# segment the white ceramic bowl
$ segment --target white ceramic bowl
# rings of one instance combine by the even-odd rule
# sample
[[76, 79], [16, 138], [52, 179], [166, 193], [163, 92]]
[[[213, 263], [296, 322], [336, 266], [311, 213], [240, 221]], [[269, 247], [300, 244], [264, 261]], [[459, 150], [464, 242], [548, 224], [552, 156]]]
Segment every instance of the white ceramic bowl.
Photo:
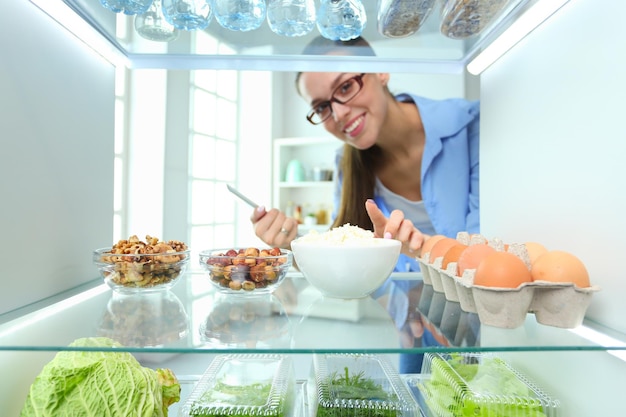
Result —
[[401, 249], [401, 242], [396, 240], [372, 238], [369, 242], [346, 242], [339, 245], [321, 241], [304, 241], [300, 239], [294, 240], [291, 245], [295, 263], [309, 283], [320, 291], [324, 296], [346, 299], [362, 298], [370, 294], [383, 284], [390, 275], [396, 265]]

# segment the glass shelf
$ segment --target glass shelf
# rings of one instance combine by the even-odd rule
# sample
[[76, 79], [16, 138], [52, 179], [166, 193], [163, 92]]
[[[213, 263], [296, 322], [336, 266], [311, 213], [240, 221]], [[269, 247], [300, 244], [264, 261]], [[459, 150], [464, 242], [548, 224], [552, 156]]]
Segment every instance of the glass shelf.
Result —
[[[258, 30], [247, 32], [234, 31], [221, 27], [214, 18], [204, 31], [227, 47], [217, 54], [202, 54], [194, 51], [194, 31], [182, 31], [177, 39], [168, 43], [147, 41], [136, 34], [133, 28], [134, 16], [113, 13], [93, 0], [50, 0], [64, 3], [99, 33], [116, 49], [125, 55], [133, 68], [196, 69], [206, 68], [217, 69], [229, 69], [276, 70], [285, 71], [327, 69], [330, 62], [336, 63], [338, 57], [300, 55], [305, 45], [320, 33], [315, 29], [307, 35], [299, 37], [285, 37], [273, 33], [265, 21]], [[488, 45], [499, 35], [536, 0], [510, 0], [494, 21], [478, 34], [462, 39], [454, 39], [444, 36], [440, 29], [442, 20], [440, 12], [441, 2], [437, 1], [432, 11], [416, 33], [403, 38], [388, 38], [379, 33], [377, 23], [378, 1], [363, 1], [368, 21], [362, 35], [373, 45], [377, 53], [376, 57], [355, 57], [351, 63], [342, 62], [344, 72], [366, 67], [370, 72], [384, 72], [393, 65], [394, 70], [399, 72], [434, 71], [442, 73], [458, 73], [464, 69], [466, 63]]]
[[328, 181], [312, 181], [290, 182], [286, 182], [284, 181], [279, 183], [279, 186], [283, 188], [323, 188], [330, 187], [334, 184], [332, 180]]
[[[365, 353], [422, 353], [432, 351], [610, 351], [626, 351], [626, 336], [612, 333], [586, 322], [578, 328], [570, 330], [541, 325], [529, 313], [524, 324], [517, 329], [502, 329], [481, 325], [477, 315], [461, 310], [459, 303], [447, 301], [443, 293], [434, 292], [432, 286], [423, 284], [420, 273], [393, 274], [391, 283], [380, 290], [376, 298], [370, 297], [358, 300], [338, 300], [325, 297], [307, 283], [299, 272], [293, 271], [273, 295], [237, 296], [219, 294], [202, 273], [188, 272], [171, 291], [148, 294], [126, 295], [115, 293], [103, 284], [61, 294], [45, 306], [32, 306], [0, 316], [0, 351], [50, 351], [73, 350], [67, 346], [76, 338], [100, 336], [110, 337], [125, 345], [115, 350], [149, 353], [240, 353], [244, 352], [303, 353], [336, 352]], [[605, 337], [596, 341], [588, 335], [594, 332]]]

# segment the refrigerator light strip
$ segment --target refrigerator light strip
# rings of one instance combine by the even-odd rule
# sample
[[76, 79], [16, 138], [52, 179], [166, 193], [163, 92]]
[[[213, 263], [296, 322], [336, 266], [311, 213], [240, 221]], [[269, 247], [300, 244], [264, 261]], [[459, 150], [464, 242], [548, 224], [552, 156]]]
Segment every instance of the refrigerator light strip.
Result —
[[41, 322], [55, 315], [97, 296], [111, 290], [107, 285], [102, 284], [98, 286], [68, 298], [67, 299], [21, 317], [0, 326], [0, 339], [7, 337], [34, 324]]
[[[569, 331], [595, 344], [606, 347], [621, 348], [621, 347], [626, 348], [626, 343], [584, 325], [582, 325]], [[609, 350], [606, 352], [626, 362], [626, 350]]]
[[113, 65], [118, 65], [129, 66], [126, 58], [122, 53], [109, 43], [105, 37], [92, 27], [92, 26], [61, 0], [31, 0], [29, 1], [51, 17], [72, 34], [100, 56]]
[[537, 0], [535, 4], [517, 19], [496, 39], [471, 61], [467, 64], [467, 71], [474, 75], [478, 75], [495, 62], [509, 50], [569, 1], [570, 0]]

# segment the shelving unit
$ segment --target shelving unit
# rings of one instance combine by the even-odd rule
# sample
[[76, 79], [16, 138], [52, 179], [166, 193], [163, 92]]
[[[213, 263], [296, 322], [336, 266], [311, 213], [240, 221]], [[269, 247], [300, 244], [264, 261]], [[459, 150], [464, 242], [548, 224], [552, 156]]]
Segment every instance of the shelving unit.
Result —
[[[460, 310], [458, 303], [447, 300], [422, 281], [420, 273], [393, 274], [391, 278], [399, 283], [399, 287], [390, 287], [377, 298], [368, 297], [355, 300], [326, 299], [294, 270], [274, 294], [251, 297], [220, 295], [203, 274], [188, 272], [172, 290], [150, 296], [149, 308], [145, 309], [146, 295], [119, 295], [98, 280], [88, 287], [60, 294], [43, 305], [25, 307], [14, 314], [0, 315], [0, 367], [9, 377], [0, 382], [0, 399], [7, 416], [18, 415], [28, 388], [43, 367], [60, 351], [73, 350], [67, 346], [77, 338], [103, 336], [126, 340], [123, 347], [95, 348], [96, 351], [127, 351], [136, 356], [143, 366], [170, 369], [179, 377], [183, 390], [180, 402], [170, 407], [170, 415], [174, 416], [212, 360], [217, 354], [238, 353], [268, 353], [294, 355], [297, 380], [306, 380], [311, 364], [311, 355], [322, 353], [364, 353], [382, 355], [397, 363], [398, 355], [432, 352], [493, 352], [510, 358], [525, 357], [524, 373], [560, 399], [564, 407], [561, 417], [570, 417], [571, 406], [546, 375], [551, 369], [538, 369], [531, 364], [541, 361], [580, 363], [593, 355], [626, 354], [626, 334], [596, 343], [590, 342], [580, 330], [573, 331], [538, 324], [531, 313], [519, 329], [504, 329], [480, 325], [478, 315]], [[604, 370], [599, 362], [594, 369], [572, 367], [567, 370], [572, 378], [580, 378], [580, 390], [588, 389], [600, 379]], [[407, 340], [407, 329], [397, 325], [405, 318], [423, 325], [430, 338], [418, 337], [410, 348], [400, 343]], [[409, 316], [398, 309], [400, 288], [410, 288]], [[606, 395], [622, 387], [615, 379], [610, 387], [605, 387]], [[245, 321], [240, 321], [242, 311], [248, 311]], [[388, 299], [396, 308], [386, 308], [387, 303]], [[585, 323], [585, 328], [592, 329], [593, 323]], [[123, 316], [133, 311], [133, 319]]]
[[[342, 145], [338, 140], [329, 136], [324, 137], [302, 137], [276, 138], [273, 143], [274, 152], [273, 179], [273, 206], [285, 211], [289, 202], [292, 202], [294, 207], [301, 205], [303, 217], [322, 209], [326, 210], [329, 219], [333, 204], [333, 191], [334, 181], [312, 181], [312, 172], [315, 167], [327, 169], [334, 169], [336, 150]], [[293, 182], [285, 181], [288, 163], [293, 160], [300, 161], [305, 173], [304, 181]], [[300, 234], [309, 229], [311, 225], [303, 226]], [[319, 226], [325, 229], [329, 224]]]

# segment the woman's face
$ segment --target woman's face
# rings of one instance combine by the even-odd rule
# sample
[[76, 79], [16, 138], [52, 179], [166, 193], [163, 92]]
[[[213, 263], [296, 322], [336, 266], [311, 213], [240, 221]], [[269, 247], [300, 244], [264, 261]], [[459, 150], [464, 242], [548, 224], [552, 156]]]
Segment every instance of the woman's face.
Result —
[[[386, 87], [389, 75], [385, 73], [369, 73], [362, 77], [363, 87], [355, 97], [345, 104], [331, 102], [332, 110], [332, 115], [322, 123], [325, 129], [339, 139], [358, 149], [368, 149], [377, 142], [384, 121], [386, 117], [389, 97]], [[330, 99], [334, 91], [349, 79], [360, 74], [353, 73], [307, 72], [301, 74], [298, 86], [301, 94], [311, 107]]]

